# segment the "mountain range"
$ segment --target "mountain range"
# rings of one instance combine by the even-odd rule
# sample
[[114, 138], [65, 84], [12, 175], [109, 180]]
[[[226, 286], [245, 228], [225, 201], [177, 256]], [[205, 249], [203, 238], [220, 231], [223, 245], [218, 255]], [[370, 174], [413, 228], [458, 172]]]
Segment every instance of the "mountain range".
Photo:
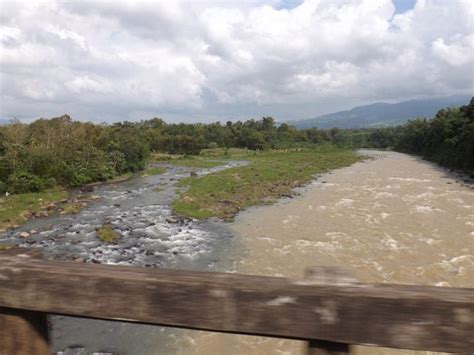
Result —
[[350, 110], [336, 112], [319, 116], [314, 118], [288, 122], [286, 122], [301, 129], [316, 127], [322, 129], [326, 129], [335, 127], [340, 128], [362, 128], [392, 126], [401, 124], [411, 119], [422, 117], [431, 118], [442, 108], [453, 106], [461, 106], [469, 103], [470, 96], [454, 96], [406, 101], [395, 103], [377, 103], [355, 107]]

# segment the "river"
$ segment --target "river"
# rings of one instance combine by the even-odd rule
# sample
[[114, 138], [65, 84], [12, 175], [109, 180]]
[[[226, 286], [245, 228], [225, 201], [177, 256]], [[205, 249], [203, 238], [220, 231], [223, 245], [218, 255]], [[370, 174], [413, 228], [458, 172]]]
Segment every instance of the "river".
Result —
[[[240, 214], [231, 227], [245, 247], [245, 256], [239, 260], [235, 270], [240, 273], [301, 278], [306, 267], [317, 265], [344, 267], [360, 281], [460, 287], [474, 287], [474, 191], [471, 184], [465, 177], [453, 174], [442, 168], [413, 156], [392, 152], [360, 151], [371, 159], [323, 175], [301, 190], [301, 196], [293, 199], [286, 199], [272, 206], [253, 208]], [[238, 336], [196, 332], [189, 336], [189, 345], [182, 350], [181, 354], [301, 354], [306, 344], [301, 342], [246, 336]], [[363, 354], [416, 353], [412, 351], [396, 351], [387, 349], [358, 347], [355, 352]]]
[[[299, 189], [300, 197], [283, 199], [275, 205], [253, 208], [240, 213], [233, 223], [187, 221], [169, 222], [171, 211], [170, 205], [176, 194], [176, 181], [190, 173], [190, 168], [170, 167], [165, 174], [133, 179], [115, 186], [100, 186], [94, 193], [101, 197], [77, 216], [56, 216], [30, 221], [19, 229], [0, 235], [0, 242], [15, 242], [24, 246], [43, 247], [48, 256], [62, 260], [80, 257], [87, 262], [205, 270], [214, 270], [295, 278], [301, 277], [306, 267], [316, 265], [343, 266], [361, 281], [461, 287], [474, 287], [474, 189], [467, 179], [416, 157], [393, 152], [359, 151], [370, 158], [362, 162], [319, 176], [306, 187]], [[53, 321], [53, 343], [56, 351], [77, 345], [76, 350], [68, 349], [67, 354], [107, 351], [125, 354], [300, 354], [306, 344], [301, 342], [246, 336], [239, 336], [156, 327], [55, 317]], [[104, 245], [95, 238], [95, 228], [109, 221], [125, 235], [118, 245]], [[359, 353], [391, 353], [395, 351], [375, 348], [357, 348]], [[212, 169], [200, 170], [201, 175], [240, 164], [236, 162]], [[36, 228], [39, 233], [24, 240], [18, 234]]]
[[[93, 192], [96, 198], [77, 214], [68, 215], [54, 214], [48, 217], [29, 220], [19, 228], [0, 234], [0, 243], [43, 249], [45, 257], [63, 261], [183, 269], [206, 270], [228, 270], [233, 268], [241, 249], [229, 225], [214, 219], [203, 222], [178, 218], [172, 214], [171, 205], [180, 189], [176, 185], [179, 180], [190, 175], [192, 168], [159, 164], [167, 168], [166, 172], [158, 175], [138, 176], [122, 183], [97, 186]], [[180, 348], [181, 330], [141, 325], [58, 316], [52, 316], [51, 320], [53, 351], [58, 352], [65, 350], [65, 354], [83, 355], [97, 352], [144, 355], [155, 354], [158, 347], [161, 353], [171, 353]], [[105, 223], [110, 223], [123, 237], [116, 243], [103, 243], [97, 238], [96, 231]], [[247, 163], [247, 162], [224, 162], [218, 167], [198, 170], [196, 175], [201, 176]], [[21, 238], [21, 232], [32, 233], [28, 238]], [[79, 191], [72, 191], [72, 196], [76, 195]]]

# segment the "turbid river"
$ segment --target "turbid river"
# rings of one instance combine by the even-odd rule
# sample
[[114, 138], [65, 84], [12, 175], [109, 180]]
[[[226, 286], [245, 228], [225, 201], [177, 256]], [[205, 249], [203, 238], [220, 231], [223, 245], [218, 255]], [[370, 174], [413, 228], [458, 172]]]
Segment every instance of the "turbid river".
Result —
[[[371, 159], [319, 176], [308, 186], [299, 190], [301, 196], [291, 199], [287, 198], [272, 206], [259, 207], [240, 213], [234, 223], [183, 221], [170, 221], [170, 204], [176, 193], [175, 182], [190, 173], [188, 168], [172, 168], [164, 175], [132, 180], [116, 186], [103, 186], [95, 192], [102, 197], [78, 215], [53, 217], [29, 222], [21, 229], [0, 236], [0, 240], [42, 247], [53, 257], [68, 260], [78, 255], [88, 262], [118, 263], [154, 267], [164, 267], [227, 271], [252, 274], [301, 278], [306, 267], [317, 265], [344, 267], [361, 281], [461, 287], [474, 287], [474, 193], [472, 182], [416, 157], [392, 152], [360, 151]], [[228, 335], [56, 317], [52, 319], [55, 351], [78, 345], [75, 350], [67, 349], [66, 354], [84, 354], [96, 351], [109, 351], [121, 354], [300, 354], [306, 345], [301, 342], [257, 337]], [[118, 245], [103, 245], [96, 240], [94, 229], [108, 220], [125, 235]], [[389, 354], [395, 351], [376, 348], [357, 348], [358, 353]], [[19, 232], [34, 228], [41, 232], [25, 241], [18, 238]], [[213, 170], [202, 170], [200, 175], [232, 166], [232, 164]], [[159, 185], [161, 192], [154, 191]]]
[[[412, 156], [392, 152], [360, 151], [374, 158], [321, 176], [301, 191], [301, 197], [282, 201], [276, 205], [252, 209], [240, 214], [235, 223], [231, 226], [246, 250], [246, 255], [237, 262], [236, 271], [240, 273], [301, 278], [306, 267], [316, 265], [343, 266], [361, 281], [461, 287], [474, 287], [474, 191], [470, 182], [464, 177], [453, 175], [446, 170]], [[302, 342], [255, 337], [202, 333], [190, 333], [187, 346], [182, 349], [183, 354], [302, 354], [305, 346]], [[361, 354], [411, 353], [415, 352], [361, 347], [355, 350]]]

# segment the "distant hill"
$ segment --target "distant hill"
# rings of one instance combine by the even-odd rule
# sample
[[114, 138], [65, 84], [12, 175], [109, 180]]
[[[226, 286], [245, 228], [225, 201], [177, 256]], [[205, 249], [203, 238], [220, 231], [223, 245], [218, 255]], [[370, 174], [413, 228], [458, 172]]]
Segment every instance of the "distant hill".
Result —
[[343, 128], [361, 128], [391, 126], [401, 124], [411, 119], [419, 117], [424, 117], [431, 118], [442, 108], [452, 106], [461, 106], [467, 104], [471, 97], [469, 96], [451, 96], [449, 97], [406, 101], [393, 104], [387, 103], [376, 103], [369, 105], [359, 106], [347, 111], [341, 111], [320, 116], [310, 119], [288, 122], [298, 128], [302, 129], [314, 127], [325, 129], [334, 127]]

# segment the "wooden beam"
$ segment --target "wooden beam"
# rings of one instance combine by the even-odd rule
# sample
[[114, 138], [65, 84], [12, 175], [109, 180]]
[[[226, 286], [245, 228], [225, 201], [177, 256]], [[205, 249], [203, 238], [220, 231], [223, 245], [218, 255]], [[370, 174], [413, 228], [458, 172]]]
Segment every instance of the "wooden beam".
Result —
[[47, 333], [47, 321], [45, 313], [0, 308], [0, 355], [23, 355], [27, 354], [44, 355], [48, 355], [52, 353], [49, 345]]
[[349, 345], [347, 344], [332, 342], [321, 340], [315, 340], [309, 342], [308, 347], [308, 355], [346, 355], [350, 353]]
[[[304, 276], [304, 280], [314, 285], [341, 285], [356, 284], [356, 279], [346, 270], [341, 268], [318, 266], [313, 266], [305, 270]], [[308, 342], [308, 355], [346, 355], [350, 353], [350, 349], [349, 344], [323, 340], [313, 340]]]
[[350, 284], [338, 285], [312, 284], [309, 280], [293, 281], [282, 278], [219, 273], [213, 273], [43, 261], [29, 257], [25, 253], [4, 256], [0, 252], [0, 306], [48, 313], [145, 323], [214, 331], [288, 338], [303, 340], [323, 340], [351, 344], [363, 344], [398, 348], [453, 352], [467, 352], [474, 349], [474, 289], [468, 289], [395, 285]]

